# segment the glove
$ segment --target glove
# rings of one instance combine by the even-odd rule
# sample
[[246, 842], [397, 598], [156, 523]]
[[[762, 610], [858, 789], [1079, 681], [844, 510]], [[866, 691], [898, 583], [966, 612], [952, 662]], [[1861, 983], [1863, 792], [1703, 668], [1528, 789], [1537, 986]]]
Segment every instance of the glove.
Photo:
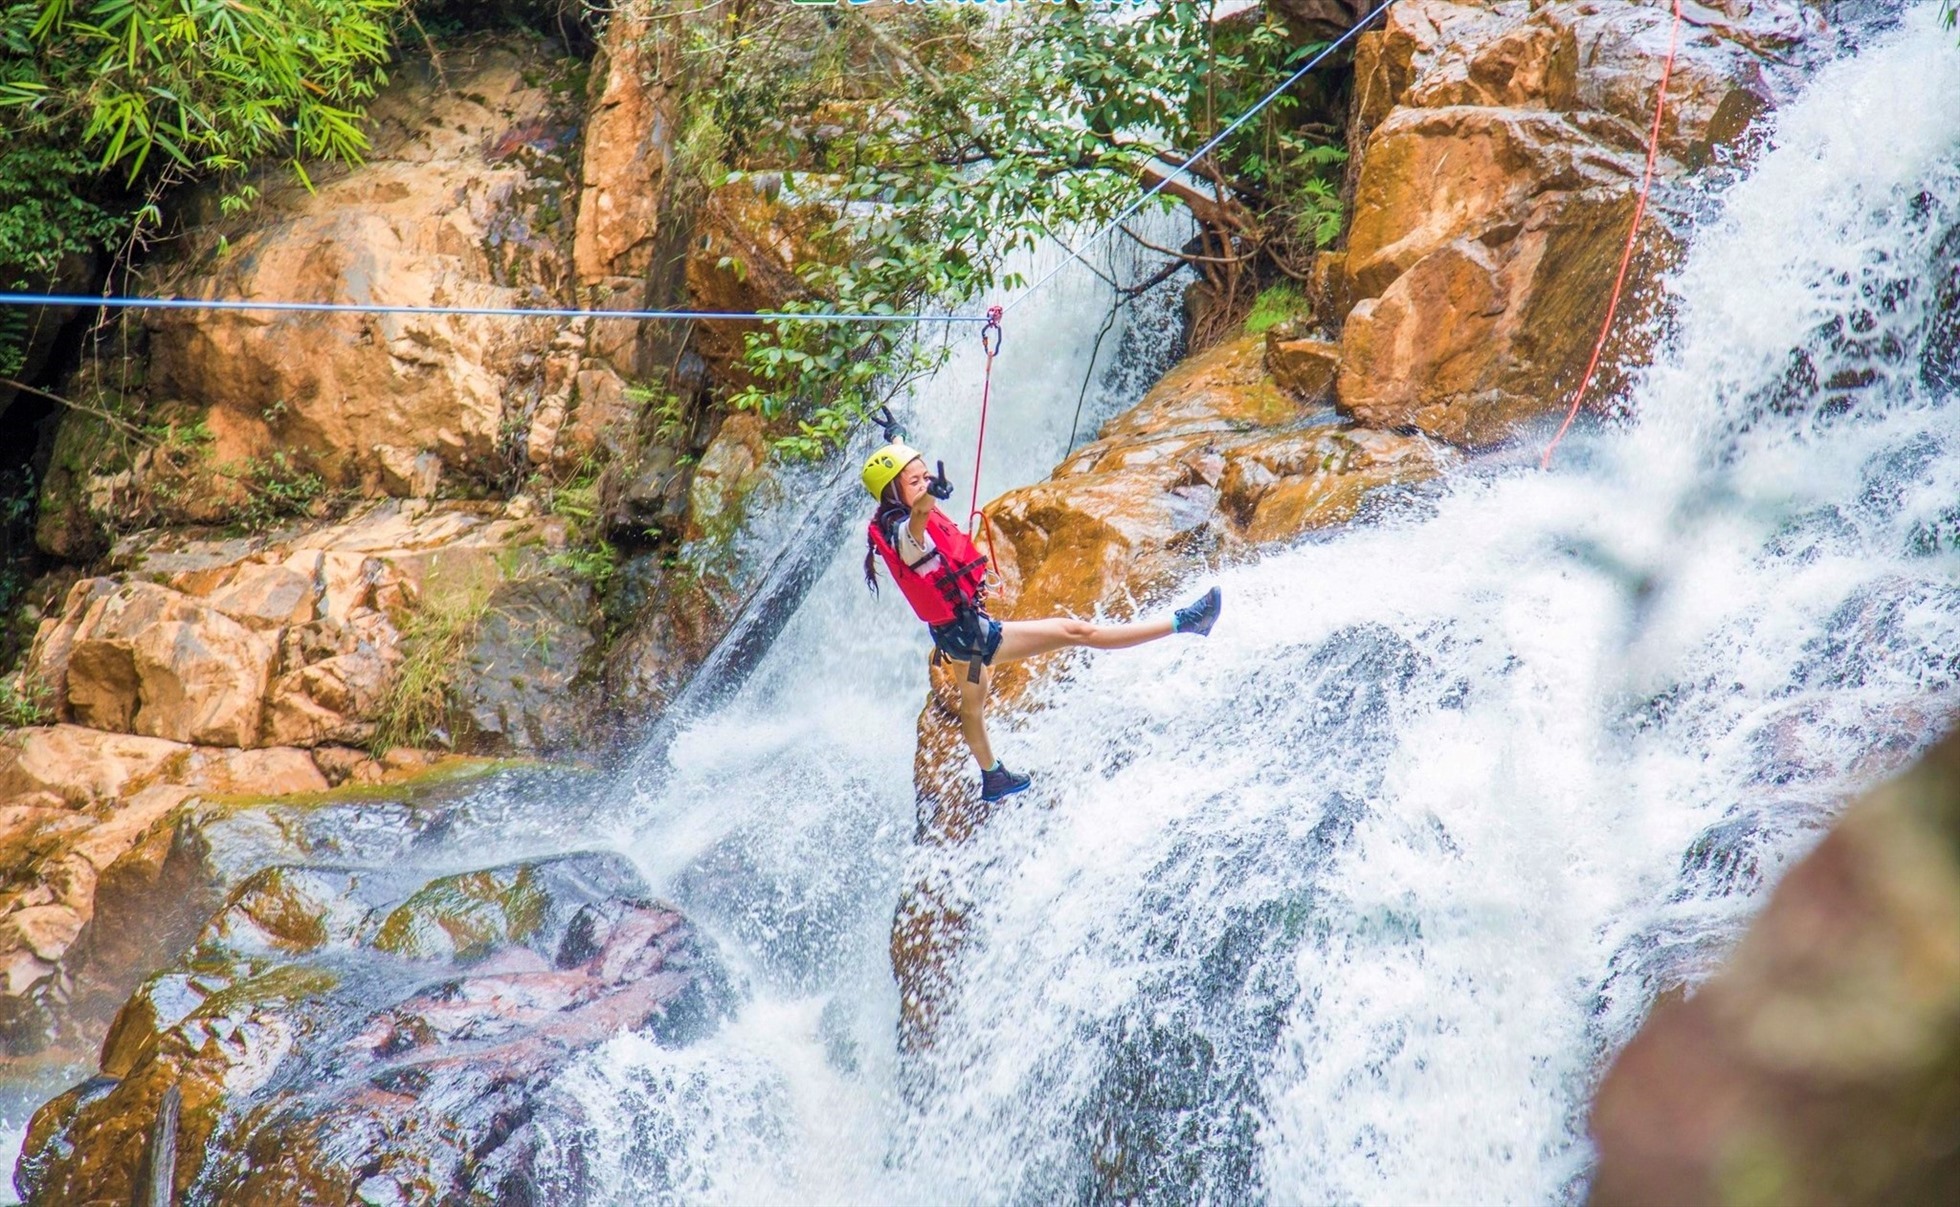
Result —
[[938, 462], [935, 475], [928, 478], [926, 484], [926, 491], [933, 498], [944, 501], [951, 498], [954, 492], [953, 483], [946, 477], [943, 460]]

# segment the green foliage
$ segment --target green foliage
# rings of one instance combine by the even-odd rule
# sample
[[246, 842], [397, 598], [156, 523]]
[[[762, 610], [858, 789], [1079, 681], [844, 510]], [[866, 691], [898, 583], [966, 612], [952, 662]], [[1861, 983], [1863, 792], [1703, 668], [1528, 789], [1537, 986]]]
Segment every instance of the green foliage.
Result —
[[594, 538], [589, 542], [552, 554], [548, 559], [548, 564], [555, 569], [589, 582], [597, 593], [603, 596], [611, 584], [621, 561], [619, 548], [605, 538]]
[[264, 155], [281, 154], [304, 181], [306, 160], [357, 161], [367, 148], [360, 108], [381, 82], [402, 0], [96, 0], [82, 8], [68, 0], [23, 0], [0, 11], [0, 40], [9, 52], [0, 74], [0, 104], [18, 109], [30, 128], [79, 129], [79, 141], [101, 169], [119, 168], [132, 184], [158, 154], [185, 172], [199, 174], [239, 168]]
[[[241, 172], [256, 162], [278, 157], [310, 188], [307, 163], [357, 163], [367, 150], [363, 108], [378, 87], [409, 0], [0, 0], [0, 115], [8, 134], [0, 143], [0, 289], [45, 289], [66, 259], [109, 250], [160, 219], [159, 199], [172, 185], [216, 176], [233, 184], [220, 203], [227, 214], [248, 206], [258, 193]], [[0, 315], [0, 376], [20, 371], [28, 320], [21, 311]]]
[[[572, 522], [574, 544], [551, 555], [546, 562], [553, 568], [590, 582], [602, 597], [613, 581], [621, 560], [620, 549], [602, 536], [600, 519], [605, 468], [599, 456], [589, 455], [580, 461], [566, 482], [543, 490], [541, 508], [548, 514], [563, 516]], [[636, 392], [629, 388], [629, 397]]]
[[50, 724], [56, 719], [51, 708], [52, 693], [43, 683], [23, 672], [0, 680], [0, 730]]
[[[882, 15], [780, 6], [696, 27], [688, 51], [700, 77], [688, 160], [713, 183], [768, 171], [787, 197], [831, 215], [799, 273], [809, 296], [786, 308], [892, 313], [966, 301], [1026, 283], [1003, 271], [1003, 256], [1055, 232], [1106, 221], [1170, 165], [1179, 164], [1318, 47], [1297, 45], [1264, 9], [1218, 20], [1214, 4], [1169, 0], [1147, 11], [1042, 5], [986, 16], [965, 7], [922, 7]], [[1160, 205], [1186, 205], [1202, 234], [1193, 247], [1156, 249], [1194, 264], [1231, 312], [1242, 312], [1262, 278], [1276, 272], [1304, 279], [1313, 252], [1339, 234], [1340, 132], [1326, 114], [1291, 94], [1237, 131], [1195, 169], [1197, 179], [1167, 188]], [[940, 361], [946, 348], [930, 331], [784, 320], [747, 337], [747, 363], [755, 382], [734, 404], [799, 421], [784, 451], [807, 455], [836, 444], [871, 410]], [[1298, 91], [1311, 100], [1318, 85], [1309, 80]]]
[[637, 383], [628, 385], [624, 392], [627, 398], [638, 406], [648, 409], [654, 422], [654, 438], [661, 444], [676, 445], [685, 433], [688, 416], [684, 400], [678, 395], [662, 388], [656, 383]]
[[432, 580], [423, 597], [402, 628], [403, 660], [380, 711], [372, 746], [378, 753], [397, 746], [426, 746], [433, 740], [446, 740], [448, 722], [455, 703], [457, 677], [489, 606], [492, 583], [474, 578], [438, 587]]
[[[77, 151], [10, 136], [0, 153], [0, 290], [25, 291], [46, 287], [69, 257], [86, 255], [126, 231], [129, 218], [78, 191], [94, 169], [89, 157]], [[15, 377], [22, 369], [25, 340], [34, 318], [26, 310], [10, 309], [0, 313], [0, 376]]]
[[250, 460], [234, 477], [246, 492], [246, 500], [238, 514], [239, 522], [248, 529], [266, 528], [282, 520], [314, 514], [318, 505], [329, 493], [325, 480], [318, 473], [306, 468], [283, 449]]
[[1260, 335], [1283, 322], [1307, 314], [1309, 310], [1308, 303], [1297, 287], [1289, 283], [1269, 287], [1257, 296], [1245, 321], [1245, 332], [1250, 335]]

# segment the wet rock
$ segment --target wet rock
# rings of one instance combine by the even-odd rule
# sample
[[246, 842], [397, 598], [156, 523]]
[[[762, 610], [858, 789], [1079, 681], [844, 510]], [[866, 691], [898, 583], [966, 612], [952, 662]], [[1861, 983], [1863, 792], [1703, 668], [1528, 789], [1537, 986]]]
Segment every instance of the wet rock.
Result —
[[683, 1044], [716, 1025], [728, 1002], [728, 985], [705, 941], [674, 911], [648, 899], [632, 868], [616, 857], [586, 853], [405, 885], [399, 872], [271, 868], [238, 886], [180, 967], [153, 978], [128, 1002], [105, 1048], [102, 1074], [42, 1107], [30, 1129], [15, 1183], [33, 1201], [127, 1201], [165, 1087], [178, 1086], [183, 1104], [175, 1192], [216, 1201], [345, 1201], [350, 1192], [417, 1200], [502, 1202], [526, 1194], [568, 1202], [582, 1199], [580, 1106], [553, 1083], [575, 1058], [623, 1031], [645, 1031], [665, 1043]]
[[684, 561], [679, 567], [647, 554], [622, 566], [618, 609], [627, 619], [625, 628], [609, 648], [603, 672], [605, 696], [610, 707], [626, 716], [656, 715], [687, 684], [696, 669], [726, 633], [742, 603], [738, 589], [718, 574]]
[[[20, 729], [0, 740], [0, 919], [0, 1048], [17, 1056], [85, 1039], [94, 1023], [82, 974], [106, 896], [115, 897], [121, 865], [149, 834], [197, 792], [221, 794], [262, 786], [268, 792], [317, 792], [328, 785], [304, 750], [218, 750], [59, 725], [45, 729]], [[138, 912], [132, 934], [156, 935]], [[118, 972], [124, 991], [139, 967]]]
[[764, 421], [755, 414], [743, 412], [727, 416], [695, 467], [689, 486], [687, 509], [687, 539], [692, 542], [704, 541], [725, 546], [741, 527], [751, 497], [770, 480], [765, 470], [771, 459], [771, 442]]
[[1928, 752], [1917, 768], [1854, 803], [1819, 846], [1787, 873], [1722, 969], [1688, 995], [1664, 998], [1610, 1070], [1593, 1105], [1591, 1127], [1601, 1158], [1590, 1196], [1594, 1203], [1790, 1201], [1825, 1204], [1949, 1202], [1960, 1192], [1960, 1173], [1951, 1156], [1960, 1125], [1953, 1074], [1960, 1065], [1960, 768], [1960, 741], [1950, 737]]
[[419, 752], [397, 751], [378, 759], [341, 749], [324, 760], [373, 794], [390, 781], [400, 786], [385, 795], [325, 797], [330, 781], [318, 753], [294, 749], [224, 750], [63, 725], [15, 732], [0, 738], [0, 971], [0, 1047], [12, 1056], [93, 1046], [117, 1006], [142, 976], [183, 949], [228, 888], [260, 866], [297, 859], [377, 858], [423, 845], [452, 827], [456, 807], [436, 789], [446, 778], [481, 765], [468, 759], [437, 763]]
[[1922, 355], [1921, 378], [1929, 390], [1960, 390], [1960, 225], [1945, 234], [1935, 254], [1935, 275], [1931, 283], [1936, 299], [1932, 312], [1931, 328], [1927, 334]]
[[501, 584], [492, 592], [465, 663], [468, 671], [458, 686], [458, 702], [466, 727], [465, 745], [483, 752], [559, 750], [579, 744], [591, 734], [592, 720], [583, 714], [589, 703], [573, 685], [589, 672], [595, 642], [590, 619], [597, 607], [589, 584], [574, 578], [535, 576]]
[[[1662, 8], [1615, 2], [1587, 5], [1494, 5], [1418, 0], [1391, 8], [1383, 28], [1358, 39], [1351, 135], [1354, 215], [1345, 252], [1327, 292], [1342, 317], [1339, 404], [1364, 425], [1393, 429], [1409, 426], [1461, 445], [1491, 445], [1564, 405], [1593, 348], [1631, 218], [1669, 16]], [[1679, 248], [1664, 216], [1667, 189], [1740, 142], [1774, 97], [1761, 54], [1795, 44], [1814, 24], [1798, 5], [1772, 2], [1699, 15], [1685, 23], [1661, 136], [1659, 205], [1642, 229], [1618, 339], [1610, 346], [1602, 394], [1617, 388], [1614, 366], [1639, 351], [1641, 333], [1659, 300], [1652, 283]]]

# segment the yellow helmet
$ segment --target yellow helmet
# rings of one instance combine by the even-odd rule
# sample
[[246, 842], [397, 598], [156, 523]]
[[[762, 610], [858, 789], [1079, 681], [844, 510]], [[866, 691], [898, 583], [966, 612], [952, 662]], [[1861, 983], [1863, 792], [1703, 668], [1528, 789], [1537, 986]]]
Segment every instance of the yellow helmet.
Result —
[[873, 453], [864, 464], [862, 475], [863, 484], [874, 498], [882, 499], [885, 490], [912, 460], [923, 460], [923, 454], [900, 441], [896, 440]]

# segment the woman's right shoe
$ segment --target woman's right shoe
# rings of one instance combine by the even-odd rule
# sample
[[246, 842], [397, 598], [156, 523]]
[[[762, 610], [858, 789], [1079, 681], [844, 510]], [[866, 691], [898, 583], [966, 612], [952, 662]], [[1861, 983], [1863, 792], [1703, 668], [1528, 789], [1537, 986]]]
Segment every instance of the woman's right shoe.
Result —
[[1031, 777], [1008, 770], [998, 762], [992, 770], [983, 770], [981, 799], [986, 802], [992, 802], [1027, 789], [1031, 783]]
[[1174, 613], [1174, 632], [1208, 635], [1220, 613], [1222, 602], [1220, 589], [1214, 586], [1200, 599]]

